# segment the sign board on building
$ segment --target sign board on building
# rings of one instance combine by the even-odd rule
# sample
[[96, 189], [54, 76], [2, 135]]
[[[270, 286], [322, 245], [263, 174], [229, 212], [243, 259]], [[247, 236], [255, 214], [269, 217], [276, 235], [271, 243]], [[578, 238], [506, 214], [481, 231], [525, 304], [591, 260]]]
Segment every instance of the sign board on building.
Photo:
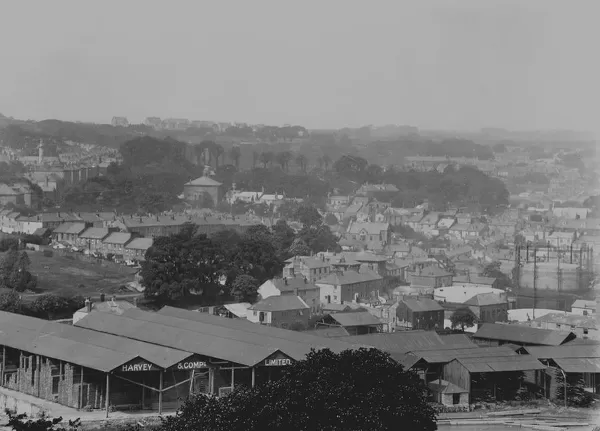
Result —
[[274, 367], [275, 366], [288, 366], [292, 364], [292, 360], [288, 357], [280, 352], [277, 352], [264, 360], [263, 363], [264, 366]]
[[121, 371], [124, 372], [133, 372], [154, 371], [159, 371], [158, 367], [157, 367], [150, 363], [146, 362], [138, 362], [136, 363], [132, 363], [126, 364], [121, 366]]
[[211, 364], [209, 362], [209, 358], [201, 355], [193, 355], [181, 361], [175, 365], [170, 368], [173, 370], [179, 370], [181, 371], [202, 369], [211, 368]]
[[180, 370], [192, 370], [199, 369], [208, 368], [208, 366], [207, 362], [198, 360], [192, 360], [194, 359], [190, 360], [186, 360], [181, 362], [177, 364], [177, 369]]

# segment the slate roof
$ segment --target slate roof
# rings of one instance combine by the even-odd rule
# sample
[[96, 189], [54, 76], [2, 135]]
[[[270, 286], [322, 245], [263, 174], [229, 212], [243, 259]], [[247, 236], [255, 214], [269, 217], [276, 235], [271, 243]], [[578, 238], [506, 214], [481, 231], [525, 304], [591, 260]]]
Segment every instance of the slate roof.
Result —
[[109, 236], [104, 239], [103, 242], [109, 244], [116, 244], [123, 245], [129, 241], [131, 237], [130, 233], [117, 232], [113, 232], [109, 234]]
[[102, 239], [108, 236], [110, 232], [109, 231], [108, 229], [104, 228], [99, 228], [91, 227], [86, 230], [80, 234], [80, 238], [87, 239]]
[[359, 326], [367, 326], [380, 325], [382, 322], [376, 317], [366, 311], [364, 312], [346, 312], [334, 313], [330, 314], [330, 317], [342, 326], [346, 327]]
[[294, 292], [296, 288], [300, 291], [305, 290], [314, 290], [319, 288], [305, 279], [306, 278], [299, 276], [294, 277], [288, 277], [287, 279], [281, 278], [271, 279], [270, 281], [279, 291], [284, 292]]
[[365, 282], [379, 280], [383, 278], [373, 271], [369, 271], [357, 272], [352, 270], [348, 270], [340, 274], [336, 272], [332, 273], [321, 279], [315, 282], [315, 284], [345, 285], [348, 285]]
[[363, 229], [370, 235], [379, 235], [383, 231], [387, 231], [390, 227], [389, 223], [383, 223], [367, 222], [363, 223], [355, 222], [350, 225], [348, 229], [348, 233], [353, 234], [357, 234]]
[[439, 303], [429, 298], [413, 299], [406, 298], [401, 301], [412, 311], [415, 312], [442, 311], [445, 310]]
[[151, 247], [153, 243], [153, 239], [151, 238], [134, 238], [133, 240], [128, 243], [125, 247], [127, 249], [146, 250]]
[[71, 222], [66, 222], [56, 227], [53, 232], [55, 233], [74, 234], [79, 234], [83, 232], [86, 228], [85, 223]]
[[303, 310], [311, 308], [298, 296], [289, 295], [285, 295], [283, 296], [271, 296], [263, 299], [250, 307], [249, 310], [253, 310], [271, 312], [294, 310]]
[[577, 337], [571, 332], [566, 332], [533, 328], [519, 325], [484, 323], [473, 336], [474, 338], [487, 339], [518, 343], [541, 345], [557, 346]]
[[500, 297], [494, 293], [481, 293], [477, 294], [468, 300], [464, 302], [465, 305], [480, 306], [485, 306], [501, 304], [505, 304], [507, 302]]

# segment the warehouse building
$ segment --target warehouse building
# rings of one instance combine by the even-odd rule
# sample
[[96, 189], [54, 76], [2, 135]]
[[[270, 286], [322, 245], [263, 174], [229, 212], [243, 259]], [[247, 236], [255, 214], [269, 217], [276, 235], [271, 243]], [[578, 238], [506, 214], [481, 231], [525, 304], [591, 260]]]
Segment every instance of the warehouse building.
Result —
[[347, 343], [200, 313], [181, 310], [181, 316], [168, 316], [180, 312], [176, 309], [163, 310], [165, 314], [153, 313], [132, 309], [121, 315], [90, 313], [73, 326], [0, 311], [0, 345], [2, 349], [2, 367], [0, 371], [0, 381], [2, 387], [78, 409], [105, 409], [107, 417], [110, 411], [121, 410], [135, 411], [148, 410], [162, 413], [164, 409], [175, 410], [190, 393], [225, 395], [240, 383], [250, 386], [280, 377], [283, 368], [294, 361], [303, 359], [311, 349], [329, 348], [336, 352], [359, 346]]

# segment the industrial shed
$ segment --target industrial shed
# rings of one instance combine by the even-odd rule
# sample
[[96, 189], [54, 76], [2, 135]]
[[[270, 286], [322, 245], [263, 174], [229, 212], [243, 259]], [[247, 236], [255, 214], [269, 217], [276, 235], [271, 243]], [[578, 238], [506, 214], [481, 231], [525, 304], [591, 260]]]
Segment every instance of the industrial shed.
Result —
[[595, 394], [600, 393], [600, 350], [597, 345], [569, 345], [542, 347], [535, 346], [521, 347], [520, 353], [536, 358], [542, 363], [548, 366], [547, 370], [527, 373], [526, 378], [529, 383], [534, 384], [548, 399], [555, 399], [560, 398], [561, 402], [565, 398], [558, 396], [559, 374], [570, 384], [574, 384], [579, 380], [583, 381], [585, 391]]
[[521, 387], [522, 373], [531, 370], [542, 370], [547, 368], [536, 359], [522, 355], [494, 357], [467, 357], [457, 358], [444, 365], [443, 370], [444, 379], [468, 391], [470, 395], [469, 403], [479, 400], [493, 399], [499, 401], [514, 398], [514, 393]]
[[[357, 347], [351, 344], [302, 334], [277, 328], [266, 327], [235, 319], [228, 319], [203, 313], [167, 308], [161, 313], [152, 313], [134, 309], [127, 310], [123, 315], [118, 316], [93, 313], [80, 320], [76, 325], [103, 333], [107, 333], [130, 339], [186, 351], [194, 355], [194, 359], [176, 369], [172, 367], [164, 375], [170, 379], [169, 385], [180, 385], [193, 379], [195, 391], [223, 395], [231, 391], [234, 386], [242, 384], [250, 386], [278, 378], [283, 368], [296, 360], [304, 359], [311, 349], [329, 348], [335, 351], [340, 351]], [[177, 396], [164, 401], [176, 404]]]
[[500, 324], [484, 323], [473, 336], [473, 341], [480, 345], [495, 346], [512, 343], [523, 346], [559, 346], [575, 339], [576, 335], [572, 332], [541, 329], [526, 326], [510, 324]]
[[0, 379], [3, 387], [31, 395], [74, 408], [106, 409], [107, 415], [110, 410], [134, 404], [140, 407], [156, 408], [161, 412], [163, 390], [161, 385], [149, 386], [128, 379], [132, 372], [142, 375], [149, 383], [162, 381], [163, 370], [179, 365], [194, 355], [190, 352], [129, 340], [112, 335], [95, 332], [87, 329], [0, 311], [0, 344], [2, 348], [2, 365]]

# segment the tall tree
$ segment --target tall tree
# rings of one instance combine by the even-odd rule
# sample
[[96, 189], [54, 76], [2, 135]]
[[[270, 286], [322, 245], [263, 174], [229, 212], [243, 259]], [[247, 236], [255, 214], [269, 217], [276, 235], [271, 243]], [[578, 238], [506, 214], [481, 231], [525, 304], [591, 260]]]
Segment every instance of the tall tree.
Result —
[[224, 150], [222, 146], [216, 143], [212, 149], [213, 156], [215, 160], [215, 168], [219, 168], [219, 161], [222, 157], [224, 154]]
[[219, 278], [222, 269], [226, 262], [217, 260], [219, 247], [204, 234], [197, 234], [197, 226], [191, 224], [184, 227], [180, 233], [167, 237], [158, 237], [146, 254], [145, 260], [142, 264], [141, 272], [145, 289], [144, 293], [146, 297], [159, 300], [164, 303], [181, 299], [189, 295], [193, 291], [200, 293], [203, 300], [209, 303], [218, 299], [220, 289]]
[[260, 154], [260, 160], [263, 165], [264, 169], [265, 168], [272, 163], [273, 159], [273, 153], [269, 151], [265, 151]]
[[308, 162], [308, 161], [307, 157], [303, 154], [298, 154], [295, 160], [298, 165], [303, 173], [306, 173]]
[[460, 327], [464, 333], [465, 328], [472, 327], [476, 324], [477, 320], [476, 316], [472, 313], [470, 309], [464, 307], [462, 308], [458, 308], [452, 315], [450, 319], [453, 328]]
[[259, 293], [257, 292], [259, 285], [258, 281], [253, 277], [248, 275], [238, 275], [232, 283], [230, 293], [233, 299], [237, 302], [247, 302], [254, 303]]
[[252, 164], [253, 168], [255, 168], [257, 163], [258, 162], [260, 158], [260, 154], [256, 151], [253, 151], [252, 156]]
[[387, 354], [375, 349], [364, 349], [348, 350], [336, 354], [327, 349], [310, 352], [305, 359], [288, 366], [282, 378], [250, 388], [238, 386], [230, 396], [220, 398], [200, 396], [188, 399], [176, 415], [170, 416], [163, 421], [163, 431], [204, 430], [253, 431], [270, 430], [302, 431], [307, 430], [347, 431], [389, 431], [401, 429], [425, 431], [433, 431], [437, 429], [435, 412], [427, 401], [427, 386], [415, 373], [407, 371]]
[[323, 220], [321, 215], [315, 207], [311, 205], [301, 205], [297, 210], [295, 215], [295, 219], [302, 223], [306, 227], [318, 227], [322, 225]]
[[239, 170], [239, 163], [241, 156], [241, 151], [239, 146], [234, 145], [231, 149], [229, 153], [230, 160], [231, 159], [234, 163], [235, 167]]
[[287, 171], [288, 171], [289, 167], [289, 162], [290, 162], [292, 158], [292, 154], [288, 151], [283, 151], [278, 153], [277, 153], [275, 157], [276, 157], [277, 163], [280, 164], [282, 170]]

